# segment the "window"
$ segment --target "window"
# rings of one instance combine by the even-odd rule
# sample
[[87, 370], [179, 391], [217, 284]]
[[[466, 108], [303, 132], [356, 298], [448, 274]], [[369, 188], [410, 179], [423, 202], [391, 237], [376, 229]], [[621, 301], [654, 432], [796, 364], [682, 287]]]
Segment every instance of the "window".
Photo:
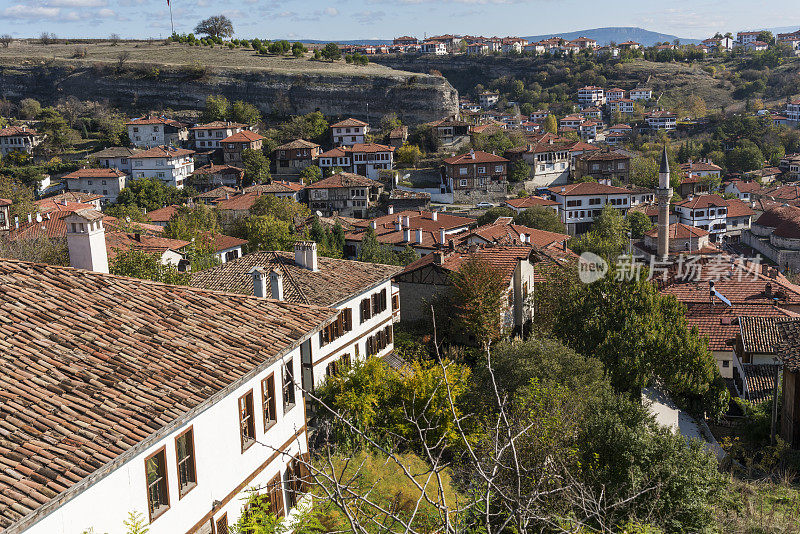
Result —
[[266, 494], [262, 497], [268, 501], [270, 512], [277, 517], [283, 517], [285, 514], [284, 506], [283, 491], [280, 472], [271, 479], [266, 488]]
[[294, 372], [293, 360], [289, 360], [284, 364], [283, 387], [283, 405], [284, 413], [287, 413], [295, 404]]
[[398, 311], [400, 306], [399, 295], [400, 294], [393, 294], [392, 297], [392, 311]]
[[179, 494], [179, 500], [197, 485], [195, 464], [195, 460], [193, 438], [193, 428], [190, 428], [177, 437], [175, 443], [178, 474]]
[[582, 202], [581, 200], [567, 200], [566, 205], [568, 207], [572, 207], [581, 206]]
[[467, 180], [463, 179], [461, 180], [460, 181], [460, 186], [463, 187], [467, 187], [468, 183]]
[[261, 381], [263, 417], [263, 426], [265, 433], [277, 420], [276, 404], [275, 391], [274, 374], [270, 374], [268, 377]]
[[360, 306], [360, 322], [362, 323], [368, 320], [372, 317], [372, 310], [369, 298], [366, 298], [361, 301]]
[[588, 204], [591, 205], [598, 205], [601, 203], [601, 199], [599, 198], [590, 198]]
[[466, 167], [460, 167], [459, 170], [459, 174], [463, 176], [468, 174], [468, 168]]
[[216, 534], [228, 534], [227, 514], [225, 512], [216, 522]]
[[480, 174], [485, 174], [486, 172], [486, 167], [477, 167], [477, 173]]
[[253, 400], [253, 391], [251, 390], [239, 398], [238, 404], [239, 412], [240, 434], [241, 446], [242, 453], [255, 443], [255, 432]]
[[722, 361], [722, 365], [724, 368], [728, 368], [730, 365], [730, 361], [728, 360], [724, 360]]
[[495, 168], [495, 173], [499, 173], [503, 172], [503, 166], [501, 165], [496, 165]]
[[287, 505], [291, 508], [295, 507], [304, 493], [307, 491], [310, 485], [310, 475], [307, 466], [309, 459], [308, 452], [295, 457], [287, 464], [286, 479]]
[[375, 293], [371, 296], [372, 314], [373, 316], [379, 314], [387, 309], [387, 292], [385, 288], [379, 292]]
[[167, 480], [165, 447], [163, 447], [147, 458], [145, 462], [149, 518], [151, 522], [169, 509], [168, 480]]

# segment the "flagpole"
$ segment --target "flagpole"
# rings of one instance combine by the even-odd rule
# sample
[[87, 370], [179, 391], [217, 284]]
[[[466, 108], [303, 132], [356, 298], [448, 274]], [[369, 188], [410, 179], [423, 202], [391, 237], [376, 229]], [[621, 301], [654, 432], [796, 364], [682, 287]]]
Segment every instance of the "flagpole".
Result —
[[173, 16], [172, 13], [171, 4], [170, 0], [167, 0], [167, 2], [170, 12], [171, 27], [172, 31], [172, 35], [176, 34], [175, 33], [174, 28]]

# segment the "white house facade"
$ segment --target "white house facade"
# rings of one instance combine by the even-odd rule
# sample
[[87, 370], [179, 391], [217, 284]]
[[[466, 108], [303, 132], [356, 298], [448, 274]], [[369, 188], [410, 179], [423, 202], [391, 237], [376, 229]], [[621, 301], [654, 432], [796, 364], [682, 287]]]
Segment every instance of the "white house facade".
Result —
[[191, 150], [161, 146], [139, 152], [130, 157], [132, 168], [131, 174], [133, 179], [146, 178], [160, 179], [165, 185], [175, 187], [179, 189], [183, 188], [185, 180], [194, 172], [193, 150]]

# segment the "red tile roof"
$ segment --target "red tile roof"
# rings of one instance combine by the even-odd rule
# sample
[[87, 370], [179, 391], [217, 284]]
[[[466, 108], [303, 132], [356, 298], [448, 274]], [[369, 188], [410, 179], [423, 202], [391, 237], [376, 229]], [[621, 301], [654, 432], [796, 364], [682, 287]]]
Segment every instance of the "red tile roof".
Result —
[[138, 234], [119, 231], [107, 231], [105, 235], [107, 255], [109, 261], [113, 260], [118, 255], [132, 249], [141, 250], [150, 253], [156, 252], [162, 254], [169, 250], [180, 252], [184, 247], [188, 246], [191, 242], [142, 233]]
[[264, 137], [256, 133], [249, 130], [244, 130], [233, 134], [221, 140], [220, 142], [243, 142], [247, 143], [256, 141], [264, 139]]
[[620, 194], [628, 194], [631, 192], [623, 188], [592, 182], [583, 182], [581, 183], [575, 183], [562, 186], [554, 186], [548, 189], [551, 192], [563, 196], [601, 195]]
[[243, 175], [245, 170], [234, 166], [222, 164], [218, 165], [212, 163], [195, 169], [192, 173], [192, 175], [228, 174], [238, 174]]
[[321, 146], [317, 144], [303, 139], [298, 139], [278, 146], [277, 145], [276, 150], [284, 150], [312, 148], [317, 148]]
[[738, 199], [726, 199], [728, 207], [727, 214], [728, 217], [738, 217], [751, 216], [755, 215], [755, 213], [748, 204]]
[[183, 423], [180, 419], [195, 410], [205, 410], [257, 370], [263, 370], [335, 318], [334, 310], [115, 276], [69, 268], [2, 259], [0, 267], [0, 361], [0, 419], [4, 433], [0, 446], [0, 529], [5, 529], [44, 505], [53, 510], [71, 497], [75, 485], [90, 476], [100, 479]]
[[[493, 223], [481, 226], [473, 230], [455, 236], [455, 240], [460, 243], [467, 243], [470, 238], [478, 237], [489, 243], [494, 243], [506, 245], [524, 246], [529, 244], [535, 247], [545, 247], [555, 243], [564, 243], [570, 239], [569, 235], [536, 229], [511, 223], [511, 217], [501, 218]], [[520, 240], [520, 235], [525, 235], [525, 243]]]
[[[710, 234], [708, 231], [681, 223], [674, 223], [669, 225], [669, 237], [675, 239], [686, 239], [706, 236]], [[646, 232], [646, 235], [654, 238], [658, 236], [658, 228], [656, 227]]]
[[85, 168], [70, 173], [63, 176], [64, 179], [95, 178], [117, 178], [126, 176], [126, 174], [116, 169], [108, 168]]
[[358, 220], [353, 223], [353, 231], [346, 233], [346, 240], [353, 241], [361, 241], [367, 228], [374, 221], [376, 225], [375, 234], [377, 241], [386, 244], [405, 244], [404, 230], [396, 231], [396, 224], [398, 217], [409, 216], [409, 225], [412, 242], [416, 238], [415, 231], [420, 228], [423, 232], [422, 244], [413, 243], [416, 248], [434, 248], [439, 245], [445, 244], [455, 236], [447, 235], [444, 243], [440, 239], [440, 229], [443, 228], [447, 231], [452, 231], [476, 225], [475, 219], [457, 216], [441, 212], [437, 213], [437, 220], [433, 221], [433, 212], [421, 210], [406, 210], [368, 220]]
[[468, 164], [493, 163], [507, 163], [508, 159], [481, 151], [474, 151], [474, 152], [456, 156], [450, 158], [444, 159], [444, 163], [449, 165]]
[[748, 182], [736, 179], [731, 181], [731, 185], [735, 186], [737, 190], [743, 193], [747, 192], [751, 193], [759, 190], [762, 187], [756, 181]]
[[698, 195], [676, 204], [676, 206], [685, 207], [691, 209], [700, 209], [712, 207], [727, 207], [728, 205], [727, 201], [718, 195], [714, 194], [706, 194], [704, 195]]
[[221, 210], [232, 210], [241, 211], [250, 209], [260, 195], [257, 191], [256, 192], [248, 193], [241, 194], [227, 198], [222, 197], [214, 203], [216, 207]]
[[189, 129], [194, 130], [208, 130], [219, 129], [242, 128], [248, 128], [248, 125], [239, 123], [222, 121], [214, 121], [209, 123], [198, 125]]
[[134, 119], [126, 123], [126, 126], [151, 125], [161, 124], [182, 128], [186, 126], [178, 121], [164, 117], [143, 117]]
[[368, 187], [375, 186], [379, 183], [369, 178], [355, 174], [342, 172], [323, 179], [305, 187], [308, 189], [323, 189], [336, 188], [357, 187], [361, 186]]
[[170, 205], [152, 211], [147, 214], [149, 218], [152, 222], [168, 222], [176, 213], [180, 206], [176, 205]]
[[0, 137], [30, 136], [34, 136], [39, 135], [35, 129], [22, 126], [13, 126], [1, 129], [0, 130]]
[[443, 251], [442, 263], [438, 264], [436, 258], [438, 253], [431, 253], [411, 263], [402, 271], [401, 275], [409, 273], [423, 267], [433, 264], [446, 271], [458, 271], [469, 258], [474, 257], [487, 262], [498, 270], [503, 278], [503, 282], [507, 284], [511, 281], [515, 270], [519, 262], [530, 257], [533, 252], [532, 247], [520, 246], [493, 246], [489, 247], [477, 248], [474, 252], [466, 251]]
[[361, 127], [368, 126], [368, 123], [352, 118], [347, 119], [343, 120], [330, 125], [331, 128], [336, 127]]
[[552, 200], [532, 195], [524, 198], [507, 199], [505, 203], [517, 209], [527, 209], [536, 206], [558, 206], [559, 204]]
[[729, 307], [718, 301], [713, 304], [713, 308], [707, 299], [706, 302], [688, 303], [686, 312], [687, 326], [697, 328], [700, 334], [707, 337], [709, 342], [709, 349], [713, 351], [733, 352], [735, 340], [740, 331], [737, 318], [746, 316], [751, 317], [763, 317], [787, 319], [798, 315], [773, 305], [755, 305], [739, 304]]

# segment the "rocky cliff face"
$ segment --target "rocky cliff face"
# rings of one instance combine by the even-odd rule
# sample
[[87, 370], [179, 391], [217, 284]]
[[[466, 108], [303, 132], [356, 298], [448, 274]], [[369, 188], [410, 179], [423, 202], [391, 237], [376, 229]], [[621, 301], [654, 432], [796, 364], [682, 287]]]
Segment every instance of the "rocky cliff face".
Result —
[[111, 66], [85, 66], [50, 64], [0, 64], [0, 96], [13, 99], [31, 97], [48, 104], [66, 96], [74, 96], [81, 100], [107, 101], [123, 109], [140, 109], [166, 107], [177, 109], [201, 109], [208, 94], [223, 95], [230, 100], [245, 100], [257, 106], [264, 113], [304, 114], [318, 110], [328, 116], [351, 116], [377, 122], [382, 115], [394, 112], [406, 123], [426, 122], [458, 113], [458, 93], [443, 77], [400, 73], [384, 76], [375, 76], [307, 74], [288, 74], [240, 69], [217, 69], [203, 74], [182, 69], [153, 66], [148, 70], [140, 69], [117, 74]]

